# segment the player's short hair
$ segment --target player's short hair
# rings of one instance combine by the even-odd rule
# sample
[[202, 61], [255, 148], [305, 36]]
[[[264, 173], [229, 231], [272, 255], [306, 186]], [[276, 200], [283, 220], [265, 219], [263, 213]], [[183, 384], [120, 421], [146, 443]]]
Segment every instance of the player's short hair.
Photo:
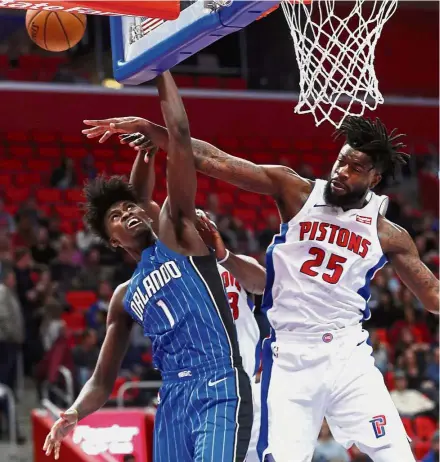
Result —
[[368, 118], [353, 116], [347, 116], [339, 128], [335, 131], [334, 136], [335, 140], [341, 136], [345, 137], [346, 144], [355, 149], [368, 155], [371, 159], [374, 167], [382, 173], [390, 173], [393, 177], [397, 166], [406, 164], [410, 155], [400, 150], [407, 146], [399, 140], [406, 135], [402, 134], [396, 134], [397, 129], [388, 132], [385, 126], [378, 117], [374, 121]]
[[105, 217], [108, 210], [116, 203], [122, 201], [126, 201], [138, 203], [138, 199], [131, 185], [122, 176], [114, 176], [107, 178], [103, 176], [98, 176], [97, 178], [88, 182], [84, 188], [84, 195], [86, 199], [84, 220], [94, 234], [101, 238], [103, 241], [108, 242], [109, 238], [105, 224]]

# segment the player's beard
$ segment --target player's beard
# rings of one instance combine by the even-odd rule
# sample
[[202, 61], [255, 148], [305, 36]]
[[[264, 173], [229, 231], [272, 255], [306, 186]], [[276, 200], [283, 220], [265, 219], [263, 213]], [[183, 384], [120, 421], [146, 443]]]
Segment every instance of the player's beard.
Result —
[[366, 195], [369, 189], [356, 189], [349, 191], [342, 195], [337, 195], [332, 192], [331, 187], [331, 183], [329, 179], [325, 185], [324, 192], [324, 198], [326, 203], [333, 206], [349, 209], [355, 206], [359, 206], [359, 204]]

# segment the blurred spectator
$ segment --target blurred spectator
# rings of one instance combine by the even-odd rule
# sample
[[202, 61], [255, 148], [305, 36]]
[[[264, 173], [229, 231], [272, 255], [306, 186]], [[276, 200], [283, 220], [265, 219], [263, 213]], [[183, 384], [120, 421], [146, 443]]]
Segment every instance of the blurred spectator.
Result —
[[386, 373], [388, 369], [388, 352], [386, 346], [382, 344], [377, 334], [376, 329], [370, 329], [370, 337], [371, 345], [373, 349], [373, 353], [372, 354], [374, 358], [376, 367], [379, 369], [382, 374]]
[[80, 251], [76, 248], [75, 243], [73, 239], [70, 235], [62, 235], [60, 239], [59, 244], [58, 258], [64, 261], [69, 261], [72, 265], [78, 266], [82, 263], [83, 257]]
[[45, 352], [49, 351], [55, 343], [65, 331], [65, 324], [61, 317], [63, 312], [63, 306], [57, 300], [52, 297], [48, 298], [43, 307], [43, 318], [40, 329], [41, 341]]
[[433, 351], [431, 355], [428, 363], [426, 368], [425, 377], [429, 380], [433, 382], [438, 390], [439, 384], [439, 379], [440, 373], [439, 366], [440, 362], [439, 351], [438, 345]]
[[272, 214], [266, 217], [266, 228], [259, 233], [258, 237], [258, 241], [261, 249], [267, 249], [272, 241], [274, 235], [278, 233], [280, 228], [280, 219], [276, 214]]
[[49, 238], [52, 245], [56, 248], [58, 247], [58, 243], [62, 235], [62, 232], [60, 228], [61, 224], [60, 219], [57, 215], [54, 215], [49, 218], [48, 224], [48, 228]]
[[13, 271], [9, 271], [3, 275], [0, 285], [0, 350], [1, 354], [0, 369], [0, 382], [5, 384], [12, 388], [14, 387], [16, 370], [17, 355], [24, 341], [25, 335], [25, 331], [24, 320], [19, 300], [16, 293], [16, 278]]
[[210, 218], [215, 222], [216, 222], [220, 214], [219, 202], [218, 195], [216, 194], [209, 194], [206, 201], [205, 211], [209, 214]]
[[406, 289], [401, 292], [401, 297], [403, 308], [404, 319], [397, 321], [392, 327], [390, 331], [390, 342], [395, 343], [401, 336], [401, 331], [404, 329], [409, 329], [416, 342], [430, 343], [431, 339], [431, 335], [427, 326], [423, 319], [427, 313], [416, 311], [411, 304], [413, 299], [413, 295], [406, 295], [410, 292]]
[[95, 179], [98, 173], [98, 171], [95, 165], [95, 159], [92, 153], [87, 153], [87, 155], [83, 158], [82, 163], [82, 171], [85, 178], [89, 180]]
[[[113, 291], [111, 285], [106, 281], [102, 281], [99, 285], [97, 292], [97, 300], [88, 310], [86, 316], [87, 323], [88, 327], [97, 330], [102, 329], [103, 327], [105, 331], [105, 321]], [[105, 314], [105, 316], [99, 315], [103, 313]]]
[[[22, 347], [25, 337], [25, 330], [24, 321], [20, 305], [19, 300], [16, 294], [16, 279], [13, 270], [9, 270], [3, 274], [3, 278], [0, 284], [0, 383], [4, 384], [15, 391], [16, 384], [18, 355]], [[2, 402], [0, 409], [7, 413], [7, 408]], [[23, 442], [23, 437], [19, 435], [19, 442]]]
[[[13, 252], [11, 239], [7, 233], [0, 231], [0, 264], [4, 266], [5, 265], [9, 267], [12, 265], [13, 259]], [[1, 274], [1, 269], [0, 272]]]
[[54, 281], [58, 282], [62, 290], [69, 290], [78, 272], [78, 268], [77, 263], [79, 260], [77, 253], [73, 247], [72, 239], [64, 235], [60, 241], [60, 250], [57, 258], [51, 263], [51, 274]]
[[420, 414], [432, 411], [435, 407], [435, 403], [433, 402], [417, 390], [407, 388], [407, 380], [404, 371], [395, 371], [395, 389], [390, 393], [393, 401], [400, 415], [403, 416], [412, 418]]
[[243, 221], [237, 217], [232, 217], [230, 225], [230, 229], [235, 233], [237, 241], [237, 250], [241, 253], [248, 255], [256, 252], [258, 248], [257, 240], [256, 242], [253, 231], [247, 227], [245, 227]]
[[216, 223], [219, 231], [227, 247], [234, 251], [236, 251], [238, 247], [238, 241], [236, 233], [231, 229], [231, 218], [225, 215], [219, 218]]
[[13, 236], [13, 244], [14, 248], [23, 247], [30, 247], [35, 244], [36, 240], [36, 236], [34, 223], [28, 214], [17, 215], [17, 226], [16, 231]]
[[97, 335], [95, 331], [91, 329], [86, 329], [82, 335], [80, 344], [74, 347], [73, 352], [73, 359], [76, 371], [76, 376], [79, 386], [82, 387], [91, 376], [97, 361], [99, 353], [99, 349], [97, 343]]
[[75, 284], [79, 289], [84, 290], [96, 290], [99, 284], [105, 277], [105, 269], [101, 266], [100, 257], [100, 253], [97, 247], [92, 248], [85, 254], [84, 263], [79, 271]]
[[350, 458], [347, 451], [338, 443], [334, 440], [332, 436], [326, 420], [324, 420], [318, 439], [318, 442], [314, 453], [312, 462], [331, 462], [335, 461], [340, 462], [349, 462]]
[[43, 215], [41, 211], [38, 207], [35, 197], [31, 194], [24, 202], [20, 207], [17, 213], [16, 217], [17, 221], [20, 221], [22, 217], [26, 217], [30, 221], [31, 227], [35, 230], [39, 225], [43, 217]]
[[422, 460], [421, 462], [439, 462], [439, 431], [437, 431], [433, 436], [431, 442], [431, 449], [425, 456]]
[[94, 244], [99, 244], [100, 240], [99, 237], [95, 236], [86, 225], [83, 229], [79, 230], [76, 235], [76, 243], [77, 247], [82, 253], [86, 253]]
[[76, 174], [74, 168], [73, 160], [67, 157], [63, 157], [61, 161], [61, 165], [53, 171], [51, 176], [50, 181], [51, 186], [61, 189], [67, 189], [72, 188], [76, 186], [77, 182]]
[[0, 231], [5, 231], [9, 233], [13, 233], [15, 230], [15, 223], [13, 218], [10, 213], [5, 210], [4, 204], [4, 200], [0, 197]]
[[31, 246], [32, 257], [35, 262], [40, 264], [49, 265], [52, 260], [57, 256], [57, 253], [50, 243], [48, 230], [44, 227], [40, 227], [37, 234], [36, 241], [35, 245]]
[[396, 362], [397, 367], [405, 373], [407, 381], [408, 387], [411, 389], [420, 389], [421, 384], [423, 380], [423, 376], [425, 368], [425, 355], [423, 351], [416, 352], [416, 348], [420, 346], [416, 344], [411, 348], [408, 349], [400, 356]]

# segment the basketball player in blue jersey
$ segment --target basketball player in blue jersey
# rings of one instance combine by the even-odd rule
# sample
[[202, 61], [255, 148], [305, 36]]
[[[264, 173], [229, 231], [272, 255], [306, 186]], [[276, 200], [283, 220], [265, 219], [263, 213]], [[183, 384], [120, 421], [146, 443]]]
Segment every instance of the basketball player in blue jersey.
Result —
[[[162, 112], [170, 135], [170, 144], [167, 159], [167, 180], [168, 196], [160, 212], [157, 237], [152, 229], [150, 217], [140, 205], [133, 188], [119, 177], [99, 178], [86, 186], [87, 209], [86, 219], [91, 228], [114, 248], [121, 247], [139, 262], [130, 282], [117, 288], [110, 304], [106, 337], [93, 375], [69, 410], [55, 423], [45, 442], [45, 450], [58, 458], [61, 439], [82, 419], [104, 405], [111, 391], [128, 344], [132, 322], [138, 322], [152, 341], [154, 364], [161, 371], [163, 382], [160, 392], [160, 404], [155, 420], [154, 457], [155, 462], [188, 461], [208, 462], [244, 461], [248, 449], [252, 424], [252, 398], [249, 378], [243, 370], [231, 311], [226, 298], [215, 257], [207, 248], [196, 229], [195, 197], [196, 189], [196, 175], [186, 114], [170, 72], [165, 72], [157, 81]], [[127, 132], [124, 122], [119, 121], [110, 128]]]
[[[344, 139], [328, 180], [311, 181], [282, 166], [257, 165], [230, 155], [201, 140], [192, 139], [195, 165], [198, 171], [253, 192], [272, 196], [278, 207], [282, 221], [281, 229], [267, 252], [267, 283], [262, 304], [273, 330], [272, 341], [263, 360], [262, 391], [262, 414], [259, 447], [261, 460], [281, 462], [310, 462], [324, 416], [336, 440], [347, 448], [355, 444], [375, 462], [415, 462], [401, 420], [371, 355], [372, 350], [367, 341], [368, 333], [362, 329], [362, 321], [370, 316], [368, 305], [370, 282], [376, 272], [389, 261], [401, 280], [430, 312], [439, 315], [439, 281], [421, 260], [414, 242], [406, 231], [383, 216], [385, 198], [371, 192], [385, 173], [392, 173], [399, 164], [405, 164], [409, 156], [402, 151], [401, 135], [388, 131], [381, 121], [352, 116], [345, 118], [335, 136]], [[136, 119], [138, 131], [160, 148], [167, 151], [170, 139], [166, 129], [149, 121]], [[111, 126], [101, 127], [103, 131], [111, 135]]]
[[[198, 231], [206, 245], [214, 250], [218, 262], [217, 266], [226, 292], [237, 332], [237, 336], [244, 369], [250, 379], [252, 388], [254, 413], [252, 431], [246, 462], [258, 462], [257, 446], [260, 424], [260, 384], [257, 372], [260, 368], [261, 358], [261, 345], [259, 328], [253, 313], [255, 307], [252, 294], [263, 294], [266, 280], [266, 271], [255, 259], [242, 255], [236, 255], [227, 249], [215, 224], [206, 213], [201, 210], [196, 210], [198, 220], [196, 226]], [[146, 208], [150, 211], [154, 229], [154, 221], [158, 222], [157, 213], [160, 208], [152, 199], [155, 182], [155, 169], [154, 164], [157, 150], [154, 146], [146, 145], [143, 149], [139, 150], [131, 172], [130, 182], [133, 186], [138, 197], [142, 198]], [[141, 134], [133, 134], [129, 135], [120, 135], [121, 144], [127, 144], [136, 140]]]

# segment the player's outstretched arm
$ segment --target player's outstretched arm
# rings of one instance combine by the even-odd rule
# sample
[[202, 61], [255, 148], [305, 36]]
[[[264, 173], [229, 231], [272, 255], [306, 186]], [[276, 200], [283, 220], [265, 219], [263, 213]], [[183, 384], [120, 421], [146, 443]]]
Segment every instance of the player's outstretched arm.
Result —
[[132, 320], [124, 310], [123, 303], [127, 282], [117, 288], [111, 300], [108, 315], [106, 336], [93, 374], [81, 391], [78, 397], [72, 405], [55, 423], [46, 439], [44, 449], [49, 456], [53, 451], [56, 459], [58, 459], [61, 440], [74, 429], [78, 421], [98, 410], [104, 405], [112, 391], [120, 366], [128, 348], [132, 325]]
[[379, 235], [382, 247], [391, 264], [402, 281], [423, 304], [426, 309], [435, 314], [439, 314], [439, 281], [421, 260], [417, 249], [412, 239], [406, 230], [382, 217], [380, 217], [378, 225]]
[[247, 292], [254, 294], [263, 294], [266, 282], [266, 271], [254, 258], [243, 255], [237, 255], [227, 250], [223, 240], [215, 225], [211, 222], [204, 212], [197, 210], [197, 229], [206, 245], [214, 249], [216, 257], [220, 264], [230, 272]]
[[[191, 143], [196, 168], [199, 172], [232, 184], [242, 189], [253, 192], [277, 197], [281, 197], [286, 189], [286, 182], [301, 194], [301, 189], [311, 189], [309, 180], [302, 178], [291, 169], [285, 166], [259, 165], [244, 159], [233, 156], [204, 141], [192, 138]], [[132, 142], [131, 146], [140, 149], [144, 143], [152, 143], [168, 153], [169, 145], [169, 133], [165, 127], [155, 124], [147, 120], [133, 117], [123, 117], [113, 119], [85, 121], [86, 125], [93, 125], [93, 127], [82, 131], [89, 138], [100, 137], [100, 142], [107, 140], [116, 130], [111, 126], [111, 122], [128, 121], [134, 125], [130, 132], [140, 132], [143, 136]], [[126, 122], [125, 127], [129, 128]]]
[[[207, 142], [193, 138], [191, 140], [196, 168], [199, 172], [223, 181], [233, 184], [238, 187], [252, 192], [269, 195], [276, 197], [282, 195], [286, 179], [291, 183], [297, 183], [298, 188], [309, 186], [309, 181], [301, 177], [289, 167], [273, 165], [259, 165], [247, 160], [236, 157], [225, 152]], [[136, 149], [140, 149], [151, 142], [158, 145], [162, 150], [167, 151], [169, 139], [167, 128], [147, 121], [141, 132], [143, 136], [138, 136], [130, 145]]]

